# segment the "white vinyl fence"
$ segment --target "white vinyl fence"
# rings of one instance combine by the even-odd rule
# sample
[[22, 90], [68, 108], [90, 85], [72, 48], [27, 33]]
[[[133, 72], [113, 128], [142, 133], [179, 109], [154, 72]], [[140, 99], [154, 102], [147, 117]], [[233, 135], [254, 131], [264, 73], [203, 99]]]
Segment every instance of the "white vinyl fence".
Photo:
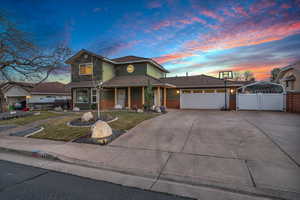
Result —
[[283, 93], [277, 94], [279, 93], [257, 93], [255, 94], [238, 94], [236, 95], [237, 105], [237, 110], [269, 110], [282, 111], [284, 110], [284, 106], [285, 100], [284, 101], [285, 96]]

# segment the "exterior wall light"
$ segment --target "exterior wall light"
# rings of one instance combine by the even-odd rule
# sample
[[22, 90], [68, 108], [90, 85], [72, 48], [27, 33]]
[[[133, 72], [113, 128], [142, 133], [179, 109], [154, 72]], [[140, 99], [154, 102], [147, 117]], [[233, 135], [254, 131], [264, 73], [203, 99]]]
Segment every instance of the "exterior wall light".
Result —
[[26, 99], [30, 99], [32, 97], [30, 96], [26, 96]]
[[234, 89], [230, 89], [230, 93], [233, 94], [234, 93]]
[[178, 90], [176, 90], [176, 94], [179, 94], [181, 92]]

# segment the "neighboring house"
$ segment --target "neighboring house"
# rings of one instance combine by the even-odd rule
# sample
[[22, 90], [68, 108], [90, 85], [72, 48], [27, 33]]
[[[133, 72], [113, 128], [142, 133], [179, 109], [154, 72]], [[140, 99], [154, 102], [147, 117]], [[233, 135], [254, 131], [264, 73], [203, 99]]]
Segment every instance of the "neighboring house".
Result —
[[6, 82], [1, 89], [4, 95], [5, 101], [8, 106], [15, 106], [17, 103], [21, 108], [28, 107], [34, 108], [49, 107], [53, 107], [55, 103], [60, 101], [64, 102], [71, 98], [70, 93], [63, 83], [55, 82], [44, 82], [36, 85], [32, 83], [16, 82]]
[[300, 92], [300, 61], [282, 68], [281, 69], [276, 80], [278, 83], [282, 84], [287, 92]]
[[[180, 97], [189, 96], [196, 96], [201, 99], [194, 104], [209, 104], [217, 100], [223, 104], [224, 100], [224, 80], [204, 75], [166, 78], [167, 70], [161, 65], [149, 58], [145, 58], [133, 56], [127, 56], [119, 58], [111, 59], [104, 57], [83, 49], [67, 60], [66, 63], [71, 65], [71, 81], [67, 86], [71, 88], [73, 107], [78, 107], [81, 109], [90, 109], [93, 104], [97, 104], [98, 95], [95, 87], [101, 82], [103, 89], [100, 96], [101, 109], [106, 109], [113, 108], [117, 105], [129, 108], [136, 107], [141, 108], [145, 102], [145, 89], [150, 81], [154, 90], [154, 104], [158, 106], [163, 105], [169, 108], [180, 108], [187, 100]], [[245, 82], [237, 81], [227, 81], [227, 92], [233, 97], [237, 88], [242, 86]], [[212, 106], [210, 105], [204, 105], [203, 108], [213, 108], [220, 109], [220, 104]], [[235, 107], [235, 98], [230, 98], [230, 106]], [[202, 108], [198, 105], [195, 105], [196, 108]]]

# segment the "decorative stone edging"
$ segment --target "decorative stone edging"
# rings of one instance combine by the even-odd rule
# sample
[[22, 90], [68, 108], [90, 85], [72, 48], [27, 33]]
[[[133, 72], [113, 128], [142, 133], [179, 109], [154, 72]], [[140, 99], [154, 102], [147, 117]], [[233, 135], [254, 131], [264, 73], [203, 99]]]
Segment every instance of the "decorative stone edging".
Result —
[[[68, 122], [65, 124], [70, 127], [90, 127], [94, 124], [88, 125], [81, 125], [83, 126], [77, 125], [72, 125], [70, 124], [72, 123]], [[110, 123], [115, 121], [119, 119], [120, 118], [116, 117], [115, 118], [106, 122], [106, 123]]]
[[44, 129], [43, 125], [41, 128], [40, 126], [40, 129], [26, 135], [23, 137], [27, 137], [26, 138], [40, 132], [44, 130]]

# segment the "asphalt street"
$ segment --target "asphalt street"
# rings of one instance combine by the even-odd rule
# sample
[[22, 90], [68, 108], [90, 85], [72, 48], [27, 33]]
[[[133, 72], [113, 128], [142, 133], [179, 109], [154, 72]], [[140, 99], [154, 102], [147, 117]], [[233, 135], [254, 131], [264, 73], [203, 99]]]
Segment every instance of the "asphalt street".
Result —
[[135, 200], [139, 199], [146, 200], [161, 200], [159, 199], [168, 200], [180, 200], [189, 199], [181, 197], [160, 193], [153, 192], [124, 186], [101, 181], [94, 180], [72, 175], [57, 172], [10, 162], [6, 161], [0, 160], [0, 199], [3, 200], [75, 200], [97, 200]]

